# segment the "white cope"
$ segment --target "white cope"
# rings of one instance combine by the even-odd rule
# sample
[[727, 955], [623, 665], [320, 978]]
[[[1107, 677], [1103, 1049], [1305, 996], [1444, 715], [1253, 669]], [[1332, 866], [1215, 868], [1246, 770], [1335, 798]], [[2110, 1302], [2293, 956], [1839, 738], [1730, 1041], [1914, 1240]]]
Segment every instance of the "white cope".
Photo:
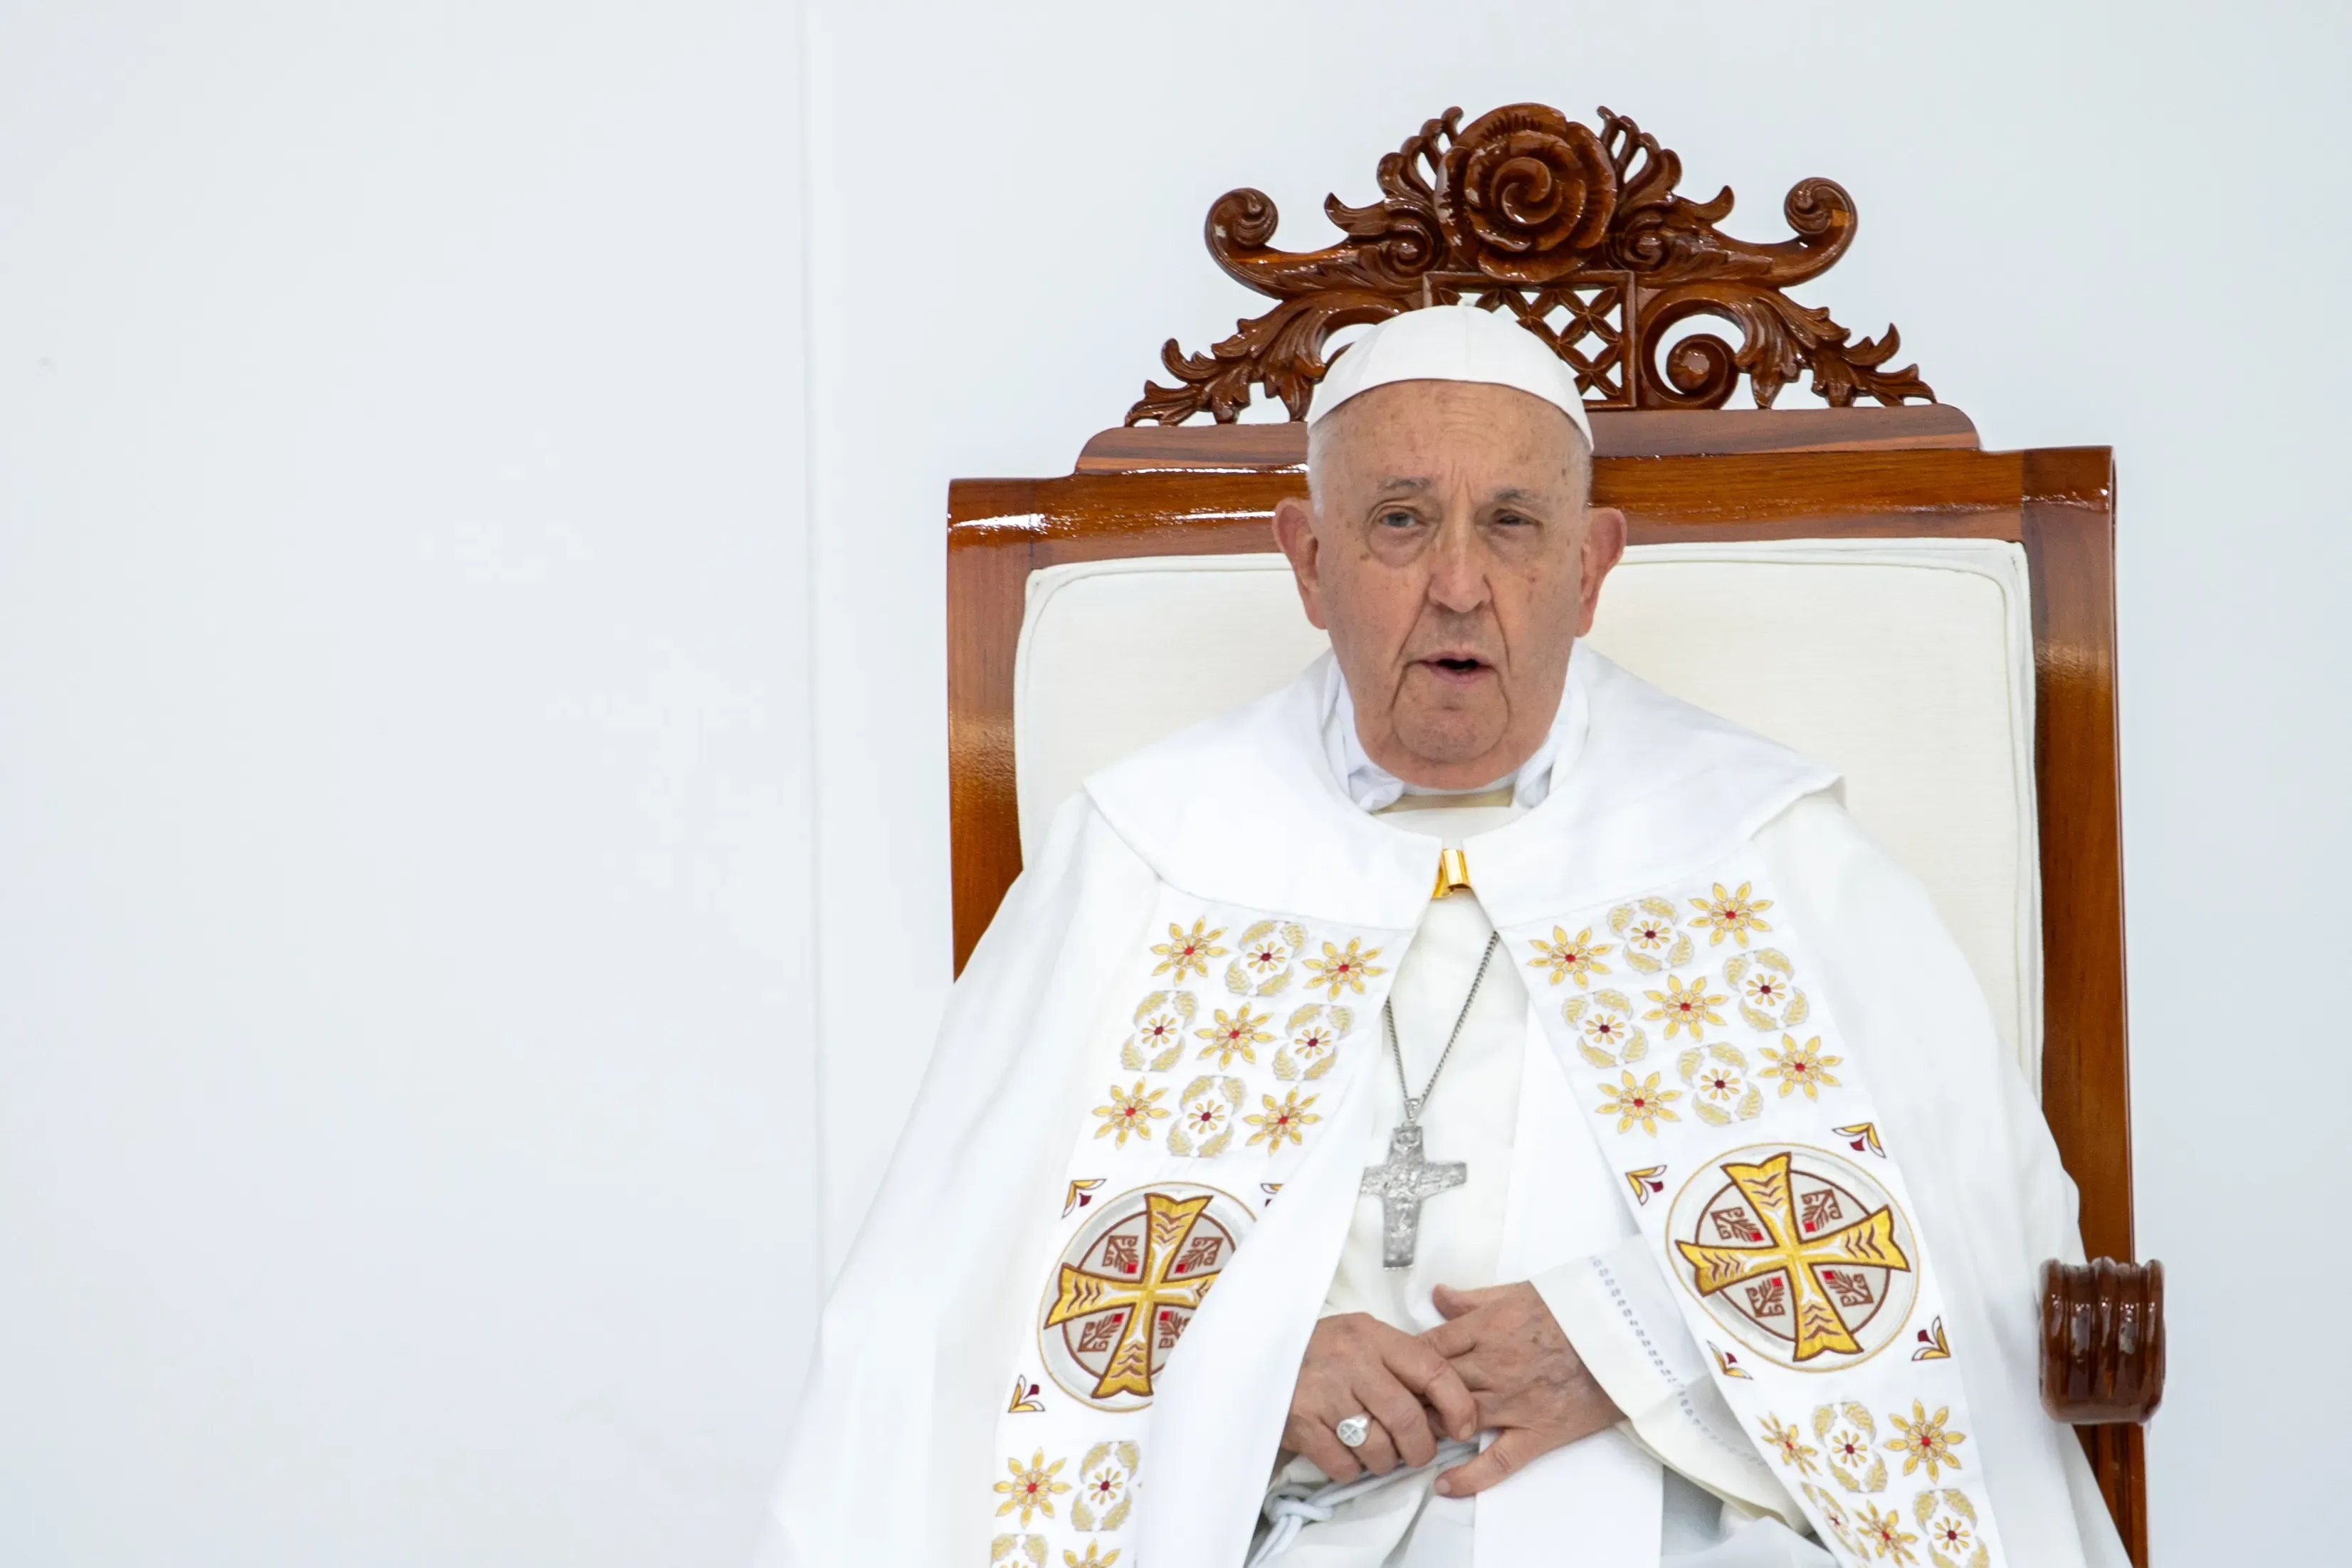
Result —
[[[1656, 1463], [1625, 1467], [1634, 1497], [1654, 1495], [1652, 1519], [1662, 1568], [1832, 1568], [1830, 1555], [1787, 1527], [1801, 1514], [1770, 1474], [1737, 1458], [1748, 1447], [1706, 1375], [1702, 1357], [1640, 1247], [1597, 1151], [1590, 1151], [1587, 1201], [1631, 1253], [1611, 1279], [1584, 1260], [1539, 1271], [1532, 1281], [1595, 1377], [1629, 1417], [1622, 1429], [1587, 1441], [1643, 1450]], [[1510, 1281], [1500, 1269], [1523, 1080], [1541, 1073], [1557, 1082], [1516, 962], [1491, 967], [1438, 1090], [1422, 1113], [1429, 1158], [1467, 1162], [1468, 1183], [1423, 1205], [1418, 1259], [1409, 1270], [1386, 1270], [1378, 1201], [1359, 1205], [1323, 1313], [1363, 1312], [1413, 1333], [1444, 1321], [1431, 1301], [1435, 1284], [1471, 1289]], [[1440, 1499], [1431, 1488], [1442, 1463], [1362, 1492], [1305, 1528], [1276, 1563], [1319, 1568], [1472, 1568], [1479, 1499]], [[1352, 800], [1398, 830], [1438, 838], [1454, 848], [1542, 803], [1556, 765], [1572, 768], [1587, 719], [1577, 682], [1539, 751], [1511, 777], [1470, 794], [1483, 798], [1510, 788], [1509, 805], [1447, 805], [1448, 793], [1413, 790], [1370, 760], [1353, 737], [1352, 711], [1342, 682], [1325, 724], [1326, 742]], [[1419, 1083], [1431, 1071], [1494, 927], [1472, 894], [1433, 901], [1399, 969], [1392, 999], [1407, 1079]], [[1403, 1103], [1393, 1076], [1383, 1076], [1366, 1162], [1378, 1161]], [[1276, 1482], [1292, 1490], [1326, 1479], [1302, 1457], [1279, 1471]], [[1660, 1343], [1676, 1353], [1671, 1361], [1652, 1352]]]

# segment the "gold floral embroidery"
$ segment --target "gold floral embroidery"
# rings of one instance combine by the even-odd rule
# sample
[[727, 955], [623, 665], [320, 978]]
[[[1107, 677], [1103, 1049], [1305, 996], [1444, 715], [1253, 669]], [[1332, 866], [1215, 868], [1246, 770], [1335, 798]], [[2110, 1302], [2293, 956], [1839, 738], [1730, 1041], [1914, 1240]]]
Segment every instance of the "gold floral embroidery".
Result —
[[1220, 1069], [1229, 1068], [1235, 1053], [1253, 1063], [1256, 1061], [1254, 1046], [1274, 1040], [1274, 1035], [1262, 1027], [1271, 1020], [1271, 1014], [1253, 1015], [1247, 1005], [1243, 1003], [1232, 1017], [1221, 1009], [1214, 1010], [1215, 1026], [1196, 1030], [1196, 1037], [1211, 1042], [1197, 1053], [1202, 1060], [1216, 1054]]
[[1254, 1146], [1265, 1141], [1269, 1155], [1278, 1152], [1286, 1141], [1294, 1144], [1303, 1144], [1302, 1131], [1305, 1126], [1320, 1121], [1322, 1117], [1307, 1110], [1319, 1097], [1311, 1095], [1301, 1101], [1298, 1091], [1293, 1088], [1278, 1104], [1271, 1094], [1261, 1095], [1265, 1113], [1244, 1117], [1244, 1122], [1260, 1129], [1246, 1140], [1246, 1146]]
[[1769, 932], [1773, 926], [1760, 918], [1760, 912], [1772, 906], [1774, 900], [1751, 898], [1752, 883], [1743, 883], [1736, 893], [1727, 892], [1722, 883], [1715, 883], [1713, 899], [1693, 897], [1690, 902], [1701, 914], [1690, 923], [1695, 926], [1711, 930], [1710, 946], [1717, 945], [1727, 936], [1735, 936], [1740, 946], [1747, 947], [1749, 933]]
[[1167, 1135], [1169, 1152], [1180, 1157], [1212, 1158], [1223, 1152], [1230, 1145], [1234, 1131], [1233, 1117], [1244, 1101], [1244, 1086], [1240, 1078], [1202, 1075], [1187, 1083], [1179, 1098], [1183, 1113]]
[[1034, 1535], [1019, 1536], [1005, 1534], [993, 1538], [989, 1562], [992, 1566], [1018, 1563], [1028, 1564], [1030, 1568], [1045, 1568], [1047, 1544], [1045, 1537]]
[[1658, 1006], [1644, 1015], [1646, 1020], [1664, 1022], [1664, 1037], [1671, 1041], [1679, 1030], [1687, 1030], [1695, 1040], [1702, 1036], [1704, 1024], [1720, 1026], [1724, 1020], [1714, 1009], [1727, 1001], [1725, 996], [1709, 994], [1704, 976], [1694, 979], [1686, 988], [1678, 977], [1668, 976], [1665, 991], [1647, 990], [1644, 995]]
[[1548, 970], [1553, 986], [1573, 977], [1580, 988], [1586, 986], [1592, 975], [1612, 973], [1612, 967], [1599, 959], [1614, 949], [1614, 944], [1595, 942], [1590, 926], [1570, 938], [1562, 927], [1555, 926], [1549, 944], [1538, 938], [1529, 940], [1538, 956], [1528, 960], [1529, 967]]
[[1759, 1116], [1763, 1106], [1761, 1092], [1747, 1081], [1748, 1061], [1739, 1050], [1719, 1042], [1704, 1050], [1696, 1047], [1684, 1051], [1678, 1061], [1679, 1074], [1694, 1093], [1693, 1110], [1710, 1125], [1722, 1126]]
[[1328, 1072], [1336, 1061], [1339, 1043], [1353, 1025], [1349, 1009], [1311, 1002], [1293, 1011], [1285, 1027], [1288, 1041], [1277, 1051], [1274, 1065], [1275, 1077], [1283, 1082], [1312, 1081]]
[[1360, 951], [1360, 939], [1349, 938], [1343, 951], [1328, 941], [1322, 944], [1323, 957], [1307, 959], [1305, 967], [1310, 973], [1309, 987], [1328, 987], [1328, 1000], [1336, 1001], [1345, 988], [1362, 995], [1364, 979], [1385, 974], [1385, 967], [1373, 966], [1370, 961], [1380, 956], [1381, 948]]
[[1622, 992], [1604, 988], [1589, 996], [1573, 994], [1562, 1004], [1563, 1018], [1579, 1030], [1578, 1051], [1590, 1064], [1604, 1070], [1629, 1065], [1646, 1055], [1647, 1040], [1643, 1031], [1629, 1020], [1633, 1005]]
[[1813, 1434], [1824, 1446], [1826, 1461], [1832, 1474], [1846, 1491], [1873, 1494], [1884, 1491], [1887, 1484], [1887, 1467], [1874, 1450], [1876, 1425], [1866, 1407], [1855, 1402], [1840, 1405], [1823, 1405], [1815, 1408], [1811, 1420]]
[[1095, 1134], [1097, 1138], [1116, 1134], [1115, 1146], [1122, 1148], [1130, 1134], [1147, 1142], [1151, 1136], [1150, 1121], [1168, 1118], [1171, 1113], [1154, 1103], [1165, 1094], [1166, 1089], [1151, 1090], [1147, 1095], [1143, 1082], [1139, 1079], [1131, 1091], [1123, 1092], [1114, 1083], [1108, 1088], [1110, 1103], [1094, 1108], [1093, 1113], [1105, 1119]]
[[1129, 1070], [1164, 1071], [1174, 1066], [1183, 1051], [1183, 1036], [1193, 1018], [1196, 1005], [1192, 994], [1181, 990], [1152, 992], [1143, 998], [1134, 1012], [1134, 1031], [1121, 1050], [1120, 1063]]
[[1812, 1482], [1802, 1482], [1801, 1487], [1806, 1498], [1815, 1508], [1822, 1522], [1827, 1526], [1832, 1537], [1856, 1560], [1866, 1561], [1869, 1553], [1863, 1541], [1854, 1533], [1852, 1522], [1830, 1492]]
[[1843, 1057], [1820, 1055], [1820, 1040], [1817, 1036], [1800, 1046], [1791, 1036], [1783, 1034], [1783, 1051], [1778, 1051], [1766, 1046], [1761, 1052], [1771, 1064], [1761, 1071], [1759, 1076], [1780, 1080], [1780, 1095], [1782, 1099], [1801, 1089], [1809, 1099], [1817, 1099], [1819, 1087], [1841, 1087], [1841, 1082], [1828, 1070], [1843, 1062]]
[[1181, 985], [1189, 974], [1206, 977], [1208, 960], [1225, 956], [1227, 949], [1214, 945], [1216, 938], [1223, 935], [1223, 928], [1206, 929], [1204, 917], [1196, 920], [1189, 935], [1179, 924], [1170, 924], [1168, 943], [1154, 945], [1150, 950], [1162, 958], [1151, 972], [1154, 976], [1172, 972], [1172, 982]]
[[1654, 1138], [1657, 1133], [1656, 1121], [1678, 1122], [1679, 1118], [1666, 1103], [1681, 1097], [1681, 1092], [1660, 1088], [1661, 1074], [1654, 1072], [1638, 1084], [1631, 1071], [1622, 1071], [1621, 1085], [1600, 1084], [1601, 1093], [1612, 1097], [1596, 1108], [1600, 1115], [1619, 1115], [1618, 1133], [1624, 1134], [1638, 1123]]
[[1071, 1505], [1071, 1526], [1079, 1531], [1115, 1531], [1125, 1523], [1133, 1507], [1133, 1481], [1141, 1459], [1139, 1446], [1132, 1441], [1107, 1441], [1095, 1444], [1081, 1459], [1078, 1469], [1084, 1484]]
[[1945, 1430], [1949, 1406], [1941, 1407], [1931, 1416], [1926, 1413], [1923, 1401], [1915, 1400], [1911, 1420], [1907, 1420], [1898, 1412], [1889, 1414], [1889, 1420], [1900, 1435], [1883, 1445], [1887, 1450], [1904, 1455], [1903, 1473], [1906, 1478], [1924, 1464], [1931, 1482], [1940, 1479], [1940, 1467], [1948, 1466], [1956, 1470], [1963, 1468], [1953, 1449], [1967, 1439], [1964, 1433]]
[[1082, 1559], [1071, 1550], [1066, 1548], [1063, 1552], [1065, 1568], [1110, 1568], [1120, 1557], [1120, 1549], [1114, 1548], [1098, 1556], [1099, 1542], [1089, 1542], [1087, 1545], [1086, 1554]]
[[1304, 926], [1291, 922], [1263, 920], [1251, 925], [1242, 935], [1238, 955], [1227, 965], [1223, 980], [1227, 990], [1234, 995], [1265, 997], [1276, 996], [1289, 986], [1294, 977], [1294, 964], [1307, 940]]
[[1793, 966], [1786, 955], [1776, 949], [1765, 948], [1751, 954], [1741, 953], [1729, 956], [1723, 967], [1724, 981], [1739, 993], [1738, 1009], [1745, 1022], [1761, 1032], [1795, 1027], [1810, 1017], [1810, 1001], [1793, 983]]
[[1923, 1490], [1914, 1500], [1913, 1516], [1925, 1532], [1931, 1559], [1937, 1568], [1989, 1568], [1989, 1552], [1979, 1536], [1976, 1511], [1966, 1493], [1957, 1489]]
[[1025, 1468], [1017, 1458], [1007, 1459], [1010, 1479], [996, 1482], [993, 1490], [1007, 1497], [995, 1512], [998, 1517], [1019, 1511], [1018, 1523], [1025, 1529], [1033, 1512], [1041, 1512], [1048, 1519], [1055, 1517], [1052, 1497], [1072, 1490], [1070, 1484], [1055, 1479], [1068, 1461], [1060, 1458], [1047, 1466], [1041, 1448], [1037, 1450]]
[[1690, 962], [1694, 950], [1690, 936], [1677, 928], [1674, 903], [1664, 898], [1653, 895], [1612, 910], [1607, 920], [1612, 933], [1623, 939], [1623, 957], [1638, 973], [1653, 974]]
[[1917, 1559], [1908, 1548], [1918, 1541], [1917, 1535], [1901, 1531], [1901, 1515], [1892, 1509], [1881, 1514], [1873, 1504], [1864, 1503], [1859, 1530], [1864, 1540], [1875, 1545], [1881, 1560], [1905, 1565], [1916, 1563]]
[[1796, 1469], [1801, 1475], [1815, 1473], [1817, 1468], [1814, 1462], [1818, 1450], [1803, 1444], [1801, 1432], [1796, 1427], [1784, 1425], [1775, 1416], [1768, 1415], [1761, 1423], [1761, 1429], [1767, 1441], [1778, 1449], [1782, 1465]]

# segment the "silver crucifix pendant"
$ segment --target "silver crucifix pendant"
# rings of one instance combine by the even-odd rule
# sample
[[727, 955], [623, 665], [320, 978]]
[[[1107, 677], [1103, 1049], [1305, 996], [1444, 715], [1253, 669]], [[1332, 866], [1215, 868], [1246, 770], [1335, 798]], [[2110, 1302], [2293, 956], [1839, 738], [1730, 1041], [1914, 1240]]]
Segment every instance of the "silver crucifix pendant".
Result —
[[1420, 1207], [1428, 1197], [1466, 1183], [1466, 1162], [1431, 1163], [1423, 1154], [1423, 1128], [1410, 1118], [1393, 1129], [1388, 1158], [1381, 1164], [1365, 1168], [1360, 1193], [1381, 1198], [1383, 1214], [1383, 1266], [1390, 1270], [1408, 1268], [1416, 1260]]

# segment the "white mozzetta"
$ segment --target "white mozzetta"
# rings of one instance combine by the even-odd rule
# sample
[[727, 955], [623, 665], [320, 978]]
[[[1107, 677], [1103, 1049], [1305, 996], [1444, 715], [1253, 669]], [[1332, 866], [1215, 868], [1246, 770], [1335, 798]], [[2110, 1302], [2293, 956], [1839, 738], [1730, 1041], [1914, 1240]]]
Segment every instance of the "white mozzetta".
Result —
[[[2040, 1082], [2040, 917], [2032, 755], [2031, 616], [2023, 552], [2004, 541], [1808, 541], [1635, 547], [1609, 580], [1591, 643], [1629, 671], [1690, 702], [1822, 761], [1845, 776], [1845, 800], [1856, 821], [1927, 886], [1989, 998], [1999, 1031], [2032, 1084]], [[1033, 854], [1054, 809], [1091, 772], [1185, 727], [1283, 685], [1328, 645], [1302, 616], [1286, 566], [1277, 555], [1137, 559], [1056, 567], [1032, 574], [1016, 665], [1015, 739], [1024, 858]]]

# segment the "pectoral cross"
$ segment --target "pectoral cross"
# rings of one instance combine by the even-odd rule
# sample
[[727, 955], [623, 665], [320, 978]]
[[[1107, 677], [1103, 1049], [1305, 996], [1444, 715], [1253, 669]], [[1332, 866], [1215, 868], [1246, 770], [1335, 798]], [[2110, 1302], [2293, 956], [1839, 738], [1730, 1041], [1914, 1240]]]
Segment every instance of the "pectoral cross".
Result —
[[1383, 1267], [1391, 1270], [1408, 1268], [1415, 1261], [1421, 1206], [1428, 1197], [1466, 1183], [1466, 1162], [1428, 1162], [1423, 1152], [1423, 1127], [1409, 1118], [1393, 1129], [1388, 1159], [1363, 1171], [1360, 1193], [1381, 1198], [1383, 1214]]

